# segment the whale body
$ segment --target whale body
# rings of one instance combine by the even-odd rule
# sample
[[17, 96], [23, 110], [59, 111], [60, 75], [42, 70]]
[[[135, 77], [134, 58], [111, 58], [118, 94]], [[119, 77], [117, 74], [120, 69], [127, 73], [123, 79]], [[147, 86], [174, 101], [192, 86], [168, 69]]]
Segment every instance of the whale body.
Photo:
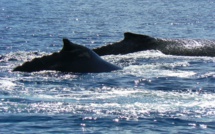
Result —
[[31, 72], [45, 70], [54, 70], [64, 72], [91, 73], [108, 72], [121, 69], [121, 68], [106, 61], [99, 56], [114, 54], [126, 54], [140, 51], [149, 50], [158, 50], [165, 54], [173, 55], [188, 56], [210, 56], [215, 57], [215, 41], [211, 40], [204, 40], [182, 39], [165, 39], [150, 37], [150, 36], [126, 32], [124, 35], [124, 39], [118, 42], [99, 47], [92, 50], [88, 48], [71, 42], [67, 39], [63, 39], [64, 45], [60, 52], [56, 52], [50, 55], [41, 57], [42, 58], [36, 58], [31, 61], [27, 62], [20, 66], [16, 67], [13, 71]]
[[14, 69], [13, 71], [30, 72], [45, 70], [54, 70], [64, 72], [88, 73], [111, 72], [110, 71], [121, 69], [121, 68], [108, 62], [104, 60], [89, 48], [70, 42], [68, 39], [63, 39], [64, 46], [60, 52], [56, 52], [50, 55], [41, 57], [40, 58], [36, 58], [30, 61], [26, 62], [22, 65], [15, 68]]
[[165, 54], [171, 55], [190, 56], [210, 56], [214, 57], [215, 55], [215, 41], [211, 40], [203, 40], [183, 39], [164, 39], [151, 37], [149, 36], [127, 32], [125, 33], [124, 34], [124, 39], [118, 42], [93, 49], [98, 55], [103, 56], [101, 55], [120, 54], [125, 54], [130, 53], [147, 50], [158, 50]]

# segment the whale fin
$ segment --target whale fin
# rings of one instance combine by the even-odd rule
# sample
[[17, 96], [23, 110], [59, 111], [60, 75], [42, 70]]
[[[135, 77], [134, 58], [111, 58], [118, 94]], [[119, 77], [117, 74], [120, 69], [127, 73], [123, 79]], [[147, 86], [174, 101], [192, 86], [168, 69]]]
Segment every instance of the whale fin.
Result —
[[128, 40], [137, 36], [138, 35], [130, 32], [125, 32], [124, 35], [124, 40]]
[[69, 52], [74, 54], [72, 55], [77, 55], [77, 57], [90, 59], [90, 55], [87, 48], [77, 44], [71, 42], [69, 39], [65, 38], [64, 37], [63, 42], [64, 44], [62, 50], [61, 49], [60, 53]]
[[66, 38], [63, 38], [63, 45], [64, 43], [62, 50], [60, 51], [69, 51], [73, 49], [74, 49], [75, 45], [75, 44], [71, 42], [71, 41]]
[[124, 35], [124, 40], [128, 40], [132, 39], [133, 40], [137, 38], [140, 39], [152, 39], [152, 37], [145, 35], [137, 34], [129, 32], [125, 32]]
[[80, 50], [84, 51], [85, 50], [86, 52], [87, 48], [86, 47], [76, 44], [72, 42], [68, 39], [67, 38], [63, 38], [63, 44], [64, 44], [62, 49], [61, 52], [63, 51], [67, 51], [78, 50], [76, 51]]

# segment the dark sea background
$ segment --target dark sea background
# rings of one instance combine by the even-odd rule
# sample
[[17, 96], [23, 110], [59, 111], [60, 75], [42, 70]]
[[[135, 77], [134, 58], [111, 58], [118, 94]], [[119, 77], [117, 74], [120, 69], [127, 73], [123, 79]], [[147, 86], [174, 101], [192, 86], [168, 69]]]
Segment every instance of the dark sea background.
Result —
[[[75, 43], [91, 48], [97, 47], [119, 41], [124, 38], [124, 32], [132, 32], [164, 39], [190, 39], [215, 40], [215, 0], [209, 0], [109, 0], [105, 1], [95, 0], [72, 0], [68, 1], [62, 0], [0, 0], [0, 133], [5, 134], [20, 133], [75, 133], [79, 134], [98, 133], [116, 133], [120, 134], [141, 133], [164, 133], [211, 134], [215, 133], [215, 57], [195, 57], [166, 55], [156, 50], [150, 50], [122, 55], [115, 55], [101, 56], [106, 60], [123, 68], [122, 70], [106, 73], [92, 73], [84, 74], [64, 73], [53, 71], [43, 71], [31, 73], [12, 72], [13, 68], [36, 57], [40, 57], [58, 51], [63, 47], [62, 38], [66, 37]], [[197, 43], [188, 43], [188, 45], [204, 45]]]

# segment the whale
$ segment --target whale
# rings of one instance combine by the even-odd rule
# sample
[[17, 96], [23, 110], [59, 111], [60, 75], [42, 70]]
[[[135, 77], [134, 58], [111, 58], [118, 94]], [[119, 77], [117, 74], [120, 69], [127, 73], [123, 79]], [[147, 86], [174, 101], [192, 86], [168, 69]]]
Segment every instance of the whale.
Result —
[[125, 32], [127, 33], [124, 33], [124, 39], [118, 42], [117, 42], [99, 47], [93, 49], [94, 52], [101, 56], [106, 55], [110, 55], [110, 54], [114, 55], [121, 54], [125, 54], [148, 50], [158, 50], [165, 54], [169, 55], [190, 56], [207, 56], [214, 57], [215, 55], [215, 41], [213, 40], [190, 39], [168, 39], [156, 38], [146, 35], [138, 34], [129, 32]]
[[34, 58], [33, 60], [25, 62], [21, 65], [14, 68], [13, 71], [30, 72], [46, 70], [52, 70], [64, 72], [89, 73], [109, 72], [116, 70], [120, 70], [121, 68], [106, 61], [101, 58], [100, 56], [108, 55], [112, 55], [125, 54], [148, 50], [158, 50], [165, 54], [169, 55], [190, 56], [208, 56], [215, 57], [215, 40], [187, 39], [167, 39], [157, 38], [146, 35], [138, 34], [129, 32], [125, 32], [123, 40], [117, 42], [92, 49], [90, 49], [84, 46], [73, 43], [65, 37], [63, 40], [63, 49], [59, 52], [54, 52], [53, 54], [44, 56], [39, 58]]
[[53, 54], [40, 57], [41, 58], [35, 58], [30, 61], [25, 62], [21, 65], [14, 68], [13, 71], [28, 72], [33, 72], [45, 70], [53, 70], [63, 72], [85, 73], [92, 73], [109, 72], [121, 69], [121, 68], [106, 61], [101, 58], [100, 56], [90, 49], [86, 47], [73, 43], [65, 37], [63, 40], [63, 47], [61, 51], [59, 52], [54, 52]]

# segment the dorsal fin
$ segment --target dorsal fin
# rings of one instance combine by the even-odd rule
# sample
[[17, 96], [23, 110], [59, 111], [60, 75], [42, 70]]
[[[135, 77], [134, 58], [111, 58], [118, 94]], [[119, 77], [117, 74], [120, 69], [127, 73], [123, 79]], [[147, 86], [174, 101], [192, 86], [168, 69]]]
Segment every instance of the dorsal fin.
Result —
[[60, 51], [70, 51], [72, 48], [73, 50], [76, 45], [66, 38], [63, 38], [63, 45], [64, 43], [62, 50]]
[[125, 32], [124, 35], [124, 39], [126, 40], [130, 40], [128, 39], [134, 38], [138, 36], [138, 34], [136, 34], [129, 32]]
[[152, 37], [145, 35], [137, 34], [129, 32], [125, 32], [124, 35], [124, 40], [128, 40], [136, 38], [147, 39], [145, 38], [149, 39], [147, 38], [152, 38]]

